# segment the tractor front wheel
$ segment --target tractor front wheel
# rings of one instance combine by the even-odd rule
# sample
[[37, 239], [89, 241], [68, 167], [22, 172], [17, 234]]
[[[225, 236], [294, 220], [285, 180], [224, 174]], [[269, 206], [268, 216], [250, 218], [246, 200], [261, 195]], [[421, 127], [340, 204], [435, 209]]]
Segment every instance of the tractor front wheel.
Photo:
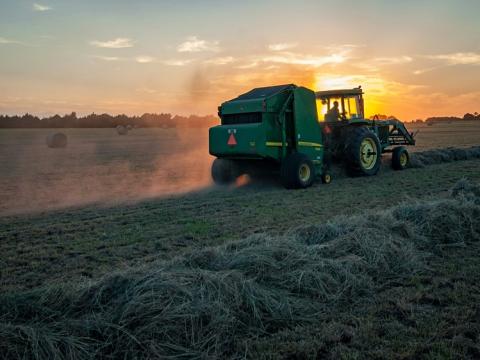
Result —
[[381, 164], [381, 149], [380, 142], [376, 134], [365, 127], [355, 127], [349, 130], [346, 149], [346, 159], [349, 173], [353, 176], [360, 176], [364, 175], [369, 176], [374, 175], [379, 171]]
[[214, 161], [211, 168], [211, 175], [214, 182], [218, 185], [226, 185], [230, 184], [234, 182], [238, 176], [238, 169], [237, 164], [232, 160], [216, 158]]
[[315, 168], [312, 161], [305, 155], [300, 153], [293, 153], [286, 157], [281, 166], [281, 179], [283, 184], [287, 189], [304, 188], [311, 186], [314, 180], [315, 176]]
[[409, 162], [409, 155], [407, 149], [404, 147], [400, 146], [393, 149], [392, 156], [392, 168], [396, 170], [402, 170], [406, 168], [408, 166]]

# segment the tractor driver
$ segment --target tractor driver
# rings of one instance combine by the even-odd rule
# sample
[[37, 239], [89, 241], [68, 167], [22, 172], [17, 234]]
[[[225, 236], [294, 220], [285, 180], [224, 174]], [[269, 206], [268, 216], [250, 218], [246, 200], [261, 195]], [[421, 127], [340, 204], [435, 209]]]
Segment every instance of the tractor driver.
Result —
[[328, 110], [327, 114], [330, 121], [336, 121], [339, 119], [340, 115], [339, 107], [339, 103], [338, 101], [334, 101], [333, 106]]

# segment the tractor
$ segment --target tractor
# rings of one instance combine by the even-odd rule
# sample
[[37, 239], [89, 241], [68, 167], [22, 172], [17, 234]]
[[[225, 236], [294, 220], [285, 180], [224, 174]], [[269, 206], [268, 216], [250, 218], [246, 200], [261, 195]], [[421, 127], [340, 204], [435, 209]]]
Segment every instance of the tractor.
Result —
[[315, 92], [304, 87], [289, 84], [257, 88], [221, 104], [217, 110], [222, 124], [209, 129], [209, 153], [215, 157], [211, 171], [215, 184], [228, 184], [234, 182], [241, 174], [247, 174], [252, 177], [262, 173], [279, 173], [281, 181], [286, 188], [307, 188], [318, 178], [327, 185], [332, 179], [330, 168], [332, 161], [343, 162], [350, 176], [367, 176], [374, 175], [380, 170], [382, 153], [392, 152], [392, 167], [398, 171], [408, 167], [409, 155], [405, 145], [415, 145], [414, 137], [399, 120], [393, 119], [389, 120], [365, 119], [364, 112], [363, 90], [359, 87], [352, 89], [323, 91]]

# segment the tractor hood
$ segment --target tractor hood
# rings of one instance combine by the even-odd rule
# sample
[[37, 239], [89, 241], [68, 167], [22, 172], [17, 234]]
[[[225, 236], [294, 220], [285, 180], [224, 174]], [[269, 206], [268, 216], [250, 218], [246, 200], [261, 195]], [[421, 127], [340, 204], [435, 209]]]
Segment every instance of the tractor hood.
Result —
[[219, 114], [223, 115], [243, 113], [266, 112], [274, 112], [279, 110], [283, 104], [290, 90], [294, 90], [297, 86], [293, 84], [289, 84], [285, 85], [282, 85], [266, 87], [256, 88], [231, 100], [224, 102], [219, 108]]

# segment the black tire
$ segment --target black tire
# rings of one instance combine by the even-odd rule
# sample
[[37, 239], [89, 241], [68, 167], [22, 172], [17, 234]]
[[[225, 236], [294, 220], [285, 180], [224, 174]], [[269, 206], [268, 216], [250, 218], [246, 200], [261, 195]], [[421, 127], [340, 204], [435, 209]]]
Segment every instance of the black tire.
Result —
[[288, 189], [305, 188], [311, 186], [315, 178], [315, 168], [312, 161], [305, 155], [300, 153], [292, 153], [283, 160], [281, 167], [281, 178], [283, 186]]
[[211, 175], [214, 182], [218, 185], [227, 185], [233, 183], [239, 175], [237, 167], [235, 161], [226, 159], [217, 158], [214, 161], [211, 168]]
[[324, 172], [321, 177], [322, 183], [325, 184], [330, 184], [332, 181], [332, 177], [330, 173], [328, 172]]
[[392, 156], [392, 168], [396, 170], [402, 170], [406, 168], [408, 166], [410, 158], [407, 149], [404, 147], [400, 146], [393, 149]]
[[[367, 127], [362, 126], [360, 127], [354, 127], [350, 129], [347, 135], [345, 151], [345, 157], [348, 173], [352, 176], [370, 176], [378, 174], [381, 164], [381, 149], [380, 142], [376, 134], [369, 130]], [[365, 149], [371, 149], [366, 152], [362, 151]]]

